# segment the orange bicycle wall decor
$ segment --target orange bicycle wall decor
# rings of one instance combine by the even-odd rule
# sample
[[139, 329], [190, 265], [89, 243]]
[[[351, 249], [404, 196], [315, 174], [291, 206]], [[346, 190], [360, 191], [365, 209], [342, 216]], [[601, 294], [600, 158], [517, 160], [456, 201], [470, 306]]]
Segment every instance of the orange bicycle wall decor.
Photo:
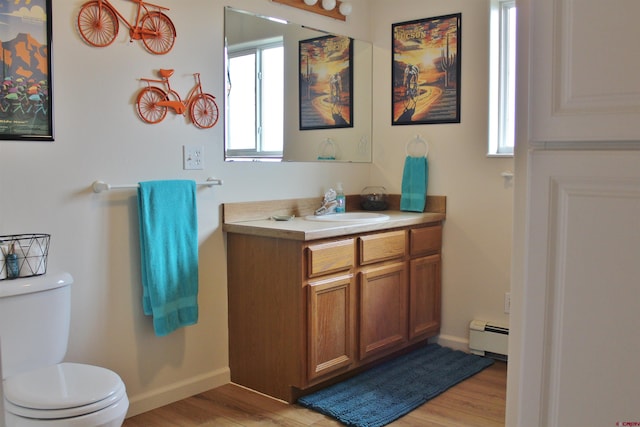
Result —
[[[174, 73], [174, 69], [159, 69], [160, 79], [140, 78], [148, 84], [138, 94], [136, 102], [138, 112], [143, 121], [152, 124], [158, 123], [165, 118], [169, 108], [173, 109], [177, 114], [185, 115], [188, 110], [191, 121], [199, 128], [211, 128], [218, 122], [219, 110], [213, 95], [203, 92], [199, 73], [193, 73], [196, 82], [195, 86], [190, 90], [186, 99], [182, 100], [179, 94], [171, 88], [169, 79]], [[162, 86], [154, 85], [154, 83]]]
[[165, 54], [171, 50], [175, 42], [176, 32], [174, 25], [168, 16], [164, 13], [168, 8], [139, 0], [130, 0], [137, 4], [137, 10], [134, 24], [129, 23], [119, 11], [107, 0], [92, 0], [83, 4], [78, 14], [77, 21], [78, 30], [81, 36], [89, 45], [97, 47], [104, 47], [113, 43], [119, 30], [119, 18], [129, 28], [130, 42], [134, 40], [141, 40], [148, 51], [155, 54]]

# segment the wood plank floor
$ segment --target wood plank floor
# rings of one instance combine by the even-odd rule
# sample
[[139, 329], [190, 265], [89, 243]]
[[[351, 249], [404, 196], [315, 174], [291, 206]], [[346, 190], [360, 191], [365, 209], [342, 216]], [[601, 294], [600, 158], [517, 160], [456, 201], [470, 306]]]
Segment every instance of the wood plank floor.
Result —
[[[228, 384], [223, 386], [125, 420], [123, 427], [227, 427], [280, 426], [295, 427], [304, 426], [325, 427], [343, 425], [331, 418], [294, 404], [290, 405], [232, 384]], [[393, 427], [412, 427], [423, 426], [446, 427], [487, 427], [504, 426], [506, 391], [506, 363], [497, 361], [495, 364], [452, 388], [389, 425]]]

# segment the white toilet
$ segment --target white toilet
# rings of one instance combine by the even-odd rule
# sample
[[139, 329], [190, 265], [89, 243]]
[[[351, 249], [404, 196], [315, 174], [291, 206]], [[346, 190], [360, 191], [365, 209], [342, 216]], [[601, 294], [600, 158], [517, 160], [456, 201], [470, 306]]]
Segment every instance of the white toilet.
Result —
[[107, 369], [90, 365], [70, 363], [61, 363], [67, 350], [70, 321], [70, 289], [73, 279], [69, 273], [48, 273], [41, 276], [0, 281], [0, 348], [6, 427], [120, 427], [126, 415], [129, 403], [124, 384], [117, 374]]

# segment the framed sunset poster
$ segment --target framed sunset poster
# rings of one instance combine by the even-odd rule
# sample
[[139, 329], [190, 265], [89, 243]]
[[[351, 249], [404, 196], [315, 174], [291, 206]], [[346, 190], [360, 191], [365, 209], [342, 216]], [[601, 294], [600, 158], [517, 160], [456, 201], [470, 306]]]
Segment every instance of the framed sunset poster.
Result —
[[300, 130], [353, 127], [353, 41], [350, 37], [330, 35], [312, 39], [299, 41], [299, 108]]
[[53, 141], [53, 119], [51, 81], [51, 37], [52, 31], [51, 8], [51, 0], [0, 0], [0, 41], [2, 48], [0, 78], [0, 140]]
[[460, 54], [461, 40], [461, 13], [392, 24], [393, 57], [392, 62], [392, 125], [451, 123], [460, 123], [460, 96], [461, 58]]

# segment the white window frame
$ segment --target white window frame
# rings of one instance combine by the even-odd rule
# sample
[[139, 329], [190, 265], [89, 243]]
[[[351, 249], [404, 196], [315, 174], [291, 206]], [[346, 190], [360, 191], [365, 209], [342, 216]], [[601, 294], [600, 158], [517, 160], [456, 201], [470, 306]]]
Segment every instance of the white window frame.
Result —
[[[228, 135], [225, 135], [225, 159], [230, 160], [243, 160], [264, 159], [281, 160], [283, 155], [283, 148], [277, 151], [267, 151], [262, 149], [263, 145], [262, 130], [262, 110], [267, 107], [263, 103], [263, 95], [262, 97], [263, 85], [261, 79], [262, 73], [262, 51], [278, 47], [284, 48], [283, 37], [275, 37], [270, 39], [260, 40], [228, 47], [227, 53], [229, 60], [234, 57], [250, 54], [255, 54], [256, 62], [256, 86], [255, 101], [256, 109], [255, 113], [256, 127], [256, 131], [253, 149], [231, 149], [226, 146], [226, 141], [228, 141]], [[235, 82], [228, 82], [231, 88]], [[226, 114], [226, 121], [230, 115]], [[226, 128], [229, 129], [228, 122]]]
[[502, 157], [507, 156], [513, 156], [515, 131], [515, 34], [516, 20], [510, 18], [510, 12], [516, 8], [516, 0], [491, 0], [490, 42], [490, 61], [489, 86], [490, 90], [489, 101], [489, 133], [488, 156]]

